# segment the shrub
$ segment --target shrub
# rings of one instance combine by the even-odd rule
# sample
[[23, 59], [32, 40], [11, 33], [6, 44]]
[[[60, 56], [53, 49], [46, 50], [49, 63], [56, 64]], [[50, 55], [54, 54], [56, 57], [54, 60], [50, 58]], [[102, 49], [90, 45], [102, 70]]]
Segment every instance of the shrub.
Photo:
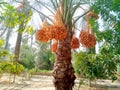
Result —
[[89, 80], [94, 80], [96, 78], [109, 79], [114, 80], [116, 79], [116, 75], [115, 74], [117, 70], [116, 64], [117, 66], [117, 61], [109, 58], [109, 55], [108, 57], [105, 55], [97, 54], [99, 55], [92, 54], [88, 54], [84, 52], [79, 52], [81, 53], [75, 53], [74, 56], [74, 66], [76, 73], [77, 73], [83, 77], [84, 78], [91, 79]]

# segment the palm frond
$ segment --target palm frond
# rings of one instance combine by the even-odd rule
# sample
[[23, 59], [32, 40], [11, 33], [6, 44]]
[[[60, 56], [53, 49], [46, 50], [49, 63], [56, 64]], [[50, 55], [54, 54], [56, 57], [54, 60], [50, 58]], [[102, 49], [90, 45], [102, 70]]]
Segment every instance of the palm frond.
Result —
[[[72, 5], [72, 1], [74, 0], [69, 0], [69, 2], [65, 3], [69, 5], [67, 6], [66, 4], [67, 8], [66, 7], [67, 10], [65, 18], [65, 23], [67, 23], [71, 20], [70, 16], [71, 16]], [[65, 0], [65, 1], [66, 1], [67, 0]], [[64, 11], [64, 13], [65, 13], [65, 12]]]
[[79, 16], [74, 20], [73, 25], [74, 26], [77, 21], [82, 17], [86, 15], [90, 10], [87, 11], [83, 14]]
[[55, 11], [57, 7], [55, 4], [53, 0], [50, 0], [54, 8]]
[[48, 16], [44, 14], [44, 13], [38, 10], [31, 6], [30, 5], [31, 8], [39, 13], [50, 20], [52, 23], [52, 19]]
[[37, 2], [47, 9], [54, 15], [55, 13], [54, 14], [53, 10], [49, 9], [51, 8], [47, 6], [47, 5], [40, 1], [36, 0]]

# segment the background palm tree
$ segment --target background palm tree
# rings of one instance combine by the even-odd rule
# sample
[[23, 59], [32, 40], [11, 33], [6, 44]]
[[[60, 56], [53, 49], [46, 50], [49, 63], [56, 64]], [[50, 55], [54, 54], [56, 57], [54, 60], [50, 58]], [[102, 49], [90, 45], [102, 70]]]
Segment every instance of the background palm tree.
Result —
[[12, 32], [12, 30], [8, 30], [7, 33], [5, 45], [5, 49], [9, 50], [9, 44], [10, 36]]
[[[23, 1], [21, 5], [16, 8], [17, 10], [19, 23], [21, 23], [19, 25], [17, 37], [15, 49], [14, 56], [15, 54], [15, 61], [18, 62], [20, 50], [21, 42], [22, 38], [22, 34], [25, 29], [30, 18], [30, 12], [31, 14], [29, 7], [28, 8], [26, 4], [28, 4], [28, 2], [27, 1]], [[21, 17], [22, 17], [22, 18], [21, 19]]]

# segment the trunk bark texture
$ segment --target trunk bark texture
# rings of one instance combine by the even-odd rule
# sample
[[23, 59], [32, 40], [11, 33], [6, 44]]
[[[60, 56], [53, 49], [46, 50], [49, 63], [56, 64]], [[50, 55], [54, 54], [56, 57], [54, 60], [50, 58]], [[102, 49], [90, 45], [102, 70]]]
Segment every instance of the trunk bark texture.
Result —
[[22, 33], [20, 33], [18, 32], [16, 44], [15, 49], [15, 57], [14, 57], [16, 62], [18, 62], [20, 50], [21, 43], [22, 37]]
[[10, 38], [11, 30], [12, 29], [8, 30], [6, 38], [5, 47], [5, 49], [8, 49], [9, 40]]
[[72, 33], [72, 29], [69, 33], [68, 31], [68, 34], [65, 40], [63, 41], [59, 41], [58, 44], [56, 55], [56, 60], [54, 65], [54, 69], [53, 73], [54, 79], [55, 90], [72, 90], [73, 86], [74, 86], [74, 82], [75, 78], [76, 78], [74, 74], [74, 70], [72, 66], [71, 59], [71, 45]]

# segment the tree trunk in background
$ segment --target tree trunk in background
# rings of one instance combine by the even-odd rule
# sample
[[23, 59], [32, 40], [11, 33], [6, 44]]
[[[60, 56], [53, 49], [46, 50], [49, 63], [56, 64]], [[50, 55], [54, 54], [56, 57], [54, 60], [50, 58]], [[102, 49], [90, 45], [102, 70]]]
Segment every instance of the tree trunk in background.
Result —
[[15, 56], [15, 61], [18, 62], [20, 50], [21, 43], [22, 37], [22, 33], [18, 32], [17, 37], [17, 39], [15, 49], [15, 54], [14, 52]]
[[8, 27], [4, 27], [6, 28], [0, 33], [0, 37], [2, 37], [6, 31], [7, 31]]
[[74, 82], [75, 78], [76, 78], [74, 74], [74, 70], [72, 66], [71, 59], [71, 43], [72, 35], [72, 31], [70, 32], [68, 32], [68, 34], [65, 40], [63, 41], [59, 41], [56, 55], [56, 60], [54, 66], [54, 73], [53, 71], [54, 80], [55, 90], [72, 90], [73, 86], [74, 86]]
[[5, 49], [8, 49], [9, 40], [10, 38], [11, 30], [8, 30], [6, 38], [5, 47]]

